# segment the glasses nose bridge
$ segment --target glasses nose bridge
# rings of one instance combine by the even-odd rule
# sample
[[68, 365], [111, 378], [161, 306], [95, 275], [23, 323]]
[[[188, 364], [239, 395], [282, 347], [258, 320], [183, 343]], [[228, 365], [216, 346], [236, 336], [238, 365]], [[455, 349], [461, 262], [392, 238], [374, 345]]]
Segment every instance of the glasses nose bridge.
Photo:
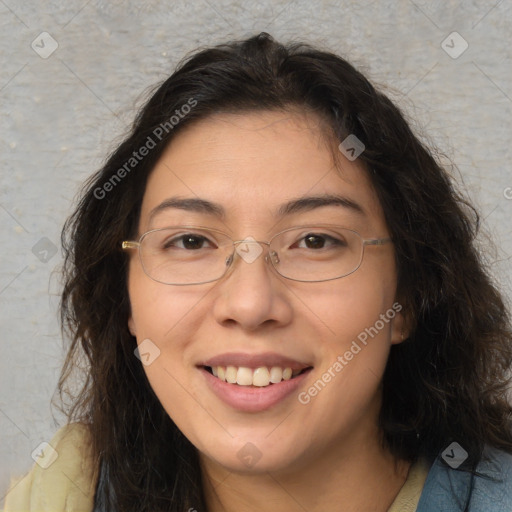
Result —
[[[266, 262], [272, 265], [279, 263], [278, 253], [274, 250], [271, 250], [271, 244], [273, 240], [267, 241], [256, 240], [252, 237], [247, 237], [246, 239], [233, 241], [234, 252], [235, 252], [247, 263], [251, 263], [257, 259], [264, 250], [263, 246], [267, 246], [267, 253], [264, 258]], [[250, 243], [253, 247], [257, 246], [262, 250], [251, 251], [249, 247]]]

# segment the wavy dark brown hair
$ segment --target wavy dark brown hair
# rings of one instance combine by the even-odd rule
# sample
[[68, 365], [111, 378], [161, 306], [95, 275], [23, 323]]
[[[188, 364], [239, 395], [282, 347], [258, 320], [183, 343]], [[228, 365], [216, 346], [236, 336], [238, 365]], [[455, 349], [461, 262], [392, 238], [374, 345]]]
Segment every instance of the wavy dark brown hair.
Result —
[[[201, 50], [184, 60], [166, 81], [157, 88], [138, 115], [130, 133], [108, 159], [104, 166], [87, 181], [75, 212], [66, 223], [62, 236], [65, 258], [61, 316], [64, 332], [72, 340], [58, 385], [62, 406], [69, 420], [88, 424], [95, 467], [101, 472], [96, 495], [96, 510], [146, 512], [195, 510], [206, 511], [197, 451], [177, 428], [156, 397], [134, 352], [136, 341], [127, 328], [130, 306], [127, 288], [128, 256], [120, 250], [121, 241], [136, 235], [141, 204], [148, 176], [167, 145], [180, 130], [215, 113], [271, 110], [312, 112], [327, 122], [326, 136], [338, 142], [353, 133], [366, 145], [360, 157], [379, 197], [395, 247], [398, 272], [398, 295], [408, 317], [411, 333], [406, 342], [392, 347], [383, 380], [383, 400], [380, 418], [383, 442], [396, 457], [412, 461], [421, 456], [433, 458], [454, 439], [468, 451], [470, 467], [474, 468], [487, 444], [512, 453], [511, 404], [506, 400], [512, 359], [512, 333], [507, 309], [477, 250], [475, 240], [480, 222], [476, 211], [455, 188], [451, 178], [430, 149], [413, 133], [400, 110], [345, 59], [304, 44], [281, 45], [266, 33], [248, 39]], [[122, 180], [111, 179], [160, 126], [192, 101], [198, 102]], [[84, 385], [74, 394], [71, 385], [76, 368], [84, 371]], [[109, 180], [113, 183], [105, 197], [99, 192]]]

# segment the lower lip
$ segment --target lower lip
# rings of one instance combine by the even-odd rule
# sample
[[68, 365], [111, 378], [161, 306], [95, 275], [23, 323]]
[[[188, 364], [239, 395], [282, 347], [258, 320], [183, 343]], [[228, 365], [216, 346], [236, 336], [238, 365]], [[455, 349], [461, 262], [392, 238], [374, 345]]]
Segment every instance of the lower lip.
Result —
[[301, 374], [289, 380], [284, 380], [279, 383], [270, 385], [265, 387], [243, 386], [232, 384], [222, 381], [213, 375], [204, 368], [199, 369], [204, 376], [208, 385], [215, 395], [228, 405], [240, 411], [247, 412], [260, 412], [269, 409], [284, 400], [296, 391], [307, 376], [311, 370], [311, 367]]

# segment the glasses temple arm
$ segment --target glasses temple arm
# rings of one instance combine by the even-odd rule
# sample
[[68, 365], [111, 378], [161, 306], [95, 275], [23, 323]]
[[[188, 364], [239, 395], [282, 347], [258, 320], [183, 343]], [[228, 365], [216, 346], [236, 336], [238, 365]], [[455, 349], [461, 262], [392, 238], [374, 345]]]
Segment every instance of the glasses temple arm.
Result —
[[390, 238], [382, 238], [380, 239], [367, 239], [363, 240], [365, 246], [366, 245], [383, 245], [392, 241], [392, 239]]
[[122, 244], [122, 249], [124, 250], [131, 249], [135, 249], [139, 247], [139, 242], [133, 241], [123, 241]]

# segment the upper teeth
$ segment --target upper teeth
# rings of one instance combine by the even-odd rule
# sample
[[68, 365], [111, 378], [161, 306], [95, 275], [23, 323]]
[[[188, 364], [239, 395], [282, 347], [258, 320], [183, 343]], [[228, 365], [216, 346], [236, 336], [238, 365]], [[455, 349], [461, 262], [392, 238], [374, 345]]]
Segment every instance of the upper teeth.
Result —
[[271, 383], [275, 384], [284, 380], [288, 380], [299, 374], [302, 370], [293, 370], [288, 367], [284, 368], [278, 367], [261, 367], [254, 369], [246, 367], [222, 366], [211, 367], [213, 375], [223, 381], [244, 386], [252, 386], [263, 387], [267, 386]]

